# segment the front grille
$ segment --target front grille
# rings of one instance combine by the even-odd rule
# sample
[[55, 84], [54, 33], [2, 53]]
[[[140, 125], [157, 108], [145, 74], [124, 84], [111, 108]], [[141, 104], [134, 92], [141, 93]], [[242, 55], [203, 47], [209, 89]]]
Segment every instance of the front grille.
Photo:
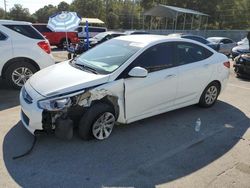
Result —
[[21, 110], [21, 112], [22, 118], [26, 125], [29, 125], [29, 121], [30, 121], [26, 114]]
[[22, 93], [23, 99], [24, 99], [26, 103], [30, 104], [34, 101], [33, 100], [29, 94], [27, 92], [23, 86]]

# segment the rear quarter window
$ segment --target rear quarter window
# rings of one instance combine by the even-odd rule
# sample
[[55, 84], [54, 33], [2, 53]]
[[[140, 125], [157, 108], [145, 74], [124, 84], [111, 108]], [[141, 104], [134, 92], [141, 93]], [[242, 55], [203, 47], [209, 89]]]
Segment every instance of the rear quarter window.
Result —
[[6, 40], [7, 38], [7, 36], [0, 31], [0, 41]]
[[30, 38], [35, 39], [44, 40], [44, 37], [30, 25], [3, 25], [6, 27], [20, 34]]

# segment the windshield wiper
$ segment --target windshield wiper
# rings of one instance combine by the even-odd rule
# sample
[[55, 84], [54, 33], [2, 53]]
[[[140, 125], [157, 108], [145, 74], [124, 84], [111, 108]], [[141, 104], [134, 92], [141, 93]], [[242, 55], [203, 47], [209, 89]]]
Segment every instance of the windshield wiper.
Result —
[[96, 71], [97, 70], [93, 68], [82, 64], [79, 64], [75, 63], [76, 66], [80, 66], [82, 70], [83, 69], [84, 69], [95, 74], [100, 74]]

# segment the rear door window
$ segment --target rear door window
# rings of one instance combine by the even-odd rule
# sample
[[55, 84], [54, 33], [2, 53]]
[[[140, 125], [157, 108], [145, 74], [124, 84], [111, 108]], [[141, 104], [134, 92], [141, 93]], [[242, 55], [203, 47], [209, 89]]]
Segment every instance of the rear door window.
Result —
[[203, 47], [196, 44], [185, 42], [176, 42], [176, 51], [175, 49], [176, 55], [176, 60], [178, 64], [178, 65], [182, 65], [196, 62], [204, 60], [208, 58], [213, 55], [213, 53], [207, 49]]
[[44, 40], [44, 37], [38, 32], [30, 25], [3, 25], [6, 27], [18, 33], [30, 38], [35, 39]]

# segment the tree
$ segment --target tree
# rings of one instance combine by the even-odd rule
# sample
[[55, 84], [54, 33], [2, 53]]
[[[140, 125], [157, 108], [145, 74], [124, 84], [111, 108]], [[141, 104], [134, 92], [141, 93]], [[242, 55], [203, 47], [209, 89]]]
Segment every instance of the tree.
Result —
[[51, 5], [47, 5], [42, 8], [41, 8], [34, 13], [34, 14], [36, 18], [37, 22], [43, 23], [47, 23], [49, 19], [49, 17], [58, 12], [58, 11], [57, 7], [54, 6], [50, 4]]
[[21, 21], [32, 21], [30, 22], [34, 21], [34, 20], [33, 16], [32, 18], [29, 12], [29, 9], [21, 7], [23, 6], [19, 4], [15, 4], [13, 8], [10, 9], [9, 15], [10, 19]]
[[110, 13], [108, 13], [106, 21], [107, 23], [107, 27], [111, 29], [118, 29], [119, 25], [119, 19], [118, 15], [115, 14], [111, 8], [109, 12]]
[[0, 8], [0, 19], [4, 19], [5, 17], [5, 13], [4, 9]]
[[63, 1], [59, 3], [57, 7], [58, 11], [69, 11], [70, 9], [70, 5], [67, 3]]

